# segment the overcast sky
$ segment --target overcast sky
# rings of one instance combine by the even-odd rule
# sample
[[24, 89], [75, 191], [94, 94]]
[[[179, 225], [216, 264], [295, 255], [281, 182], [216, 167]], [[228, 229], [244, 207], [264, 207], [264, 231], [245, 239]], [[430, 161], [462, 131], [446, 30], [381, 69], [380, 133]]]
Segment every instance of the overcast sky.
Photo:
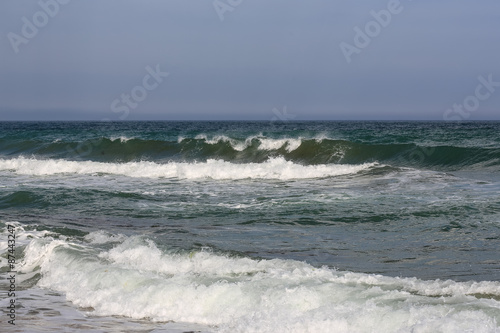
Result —
[[431, 0], [336, 0], [135, 0], [0, 0], [0, 120], [150, 120], [215, 120], [326, 119], [465, 120], [500, 119], [500, 1]]

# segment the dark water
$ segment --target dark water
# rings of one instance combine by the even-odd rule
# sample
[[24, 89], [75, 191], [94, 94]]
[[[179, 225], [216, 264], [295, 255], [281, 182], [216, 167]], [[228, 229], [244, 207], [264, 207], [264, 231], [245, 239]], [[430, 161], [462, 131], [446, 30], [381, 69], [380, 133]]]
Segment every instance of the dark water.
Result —
[[[25, 293], [42, 294], [55, 293], [69, 309], [80, 309], [93, 330], [110, 331], [103, 318], [122, 318], [116, 327], [150, 330], [154, 322], [199, 325], [205, 330], [235, 332], [323, 332], [425, 330], [440, 332], [499, 332], [500, 314], [500, 122], [445, 123], [441, 122], [222, 122], [26, 123], [0, 123], [0, 220], [6, 249], [8, 224], [15, 226], [18, 234], [19, 280]], [[55, 320], [74, 332], [74, 319], [60, 308]], [[49, 326], [46, 313], [40, 312], [27, 322]], [[7, 271], [4, 252], [1, 271]], [[23, 302], [29, 308], [28, 295]]]

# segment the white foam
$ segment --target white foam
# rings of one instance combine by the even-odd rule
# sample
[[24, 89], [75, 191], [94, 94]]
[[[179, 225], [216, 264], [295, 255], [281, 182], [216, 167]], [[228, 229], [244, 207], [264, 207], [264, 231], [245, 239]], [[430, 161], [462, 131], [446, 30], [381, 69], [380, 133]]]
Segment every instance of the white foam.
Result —
[[222, 142], [226, 142], [230, 144], [232, 148], [238, 151], [242, 151], [248, 147], [251, 143], [251, 138], [248, 139], [242, 142], [224, 135], [216, 135], [211, 138], [208, 138], [208, 136], [204, 134], [199, 134], [194, 138], [200, 140], [204, 140], [206, 143], [214, 145], [219, 143]]
[[90, 243], [95, 244], [101, 244], [113, 242], [120, 242], [125, 240], [125, 236], [122, 234], [115, 235], [101, 230], [99, 231], [91, 232], [84, 237], [84, 239]]
[[[46, 230], [38, 231], [35, 227], [31, 230], [26, 230], [26, 227], [20, 223], [16, 221], [6, 221], [4, 230], [1, 231], [0, 235], [0, 253], [4, 253], [2, 251], [6, 251], [9, 237], [7, 236], [10, 234], [15, 235], [15, 242], [16, 246], [24, 246], [28, 244], [32, 239], [37, 238], [42, 238], [54, 234]], [[11, 228], [7, 229], [7, 225], [11, 226]]]
[[[76, 308], [71, 303], [66, 300], [65, 296], [53, 291], [35, 287], [25, 290], [16, 290], [16, 303], [21, 305], [16, 310], [16, 320], [17, 329], [5, 321], [0, 326], [4, 327], [3, 332], [28, 332], [32, 333], [51, 332], [92, 332], [97, 333], [122, 332], [178, 333], [194, 332], [201, 333], [214, 332], [208, 327], [193, 324], [179, 323], [156, 323], [150, 320], [131, 320], [125, 317], [105, 317], [87, 316]], [[7, 308], [11, 298], [0, 298], [0, 308]]]
[[195, 139], [202, 140], [209, 144], [217, 144], [220, 142], [227, 142], [232, 143], [236, 141], [224, 135], [219, 135], [213, 136], [210, 140], [207, 135], [203, 134], [200, 134], [196, 136]]
[[[136, 236], [128, 238], [109, 251], [96, 250], [89, 245], [46, 238], [33, 240], [26, 249], [21, 273], [39, 269], [43, 276], [37, 285], [64, 293], [69, 300], [82, 307], [93, 307], [93, 315], [122, 316], [134, 318], [149, 318], [154, 321], [174, 321], [211, 325], [219, 332], [442, 332], [498, 332], [500, 319], [500, 282], [482, 282], [426, 281], [337, 271], [326, 268], [315, 268], [305, 263], [291, 260], [255, 260], [247, 258], [232, 258], [207, 251], [184, 253], [163, 252], [154, 242]], [[474, 297], [481, 293], [485, 298]], [[493, 295], [498, 299], [486, 298]]]
[[107, 163], [87, 161], [72, 161], [51, 159], [47, 160], [31, 159], [21, 157], [12, 159], [0, 159], [0, 171], [12, 171], [18, 174], [39, 176], [63, 174], [92, 175], [105, 174], [120, 175], [132, 177], [195, 179], [215, 179], [219, 180], [232, 179], [278, 179], [282, 180], [295, 179], [322, 178], [350, 174], [354, 174], [378, 165], [377, 163], [367, 163], [359, 165], [342, 165], [330, 164], [305, 166], [288, 161], [283, 158], [274, 158], [262, 163], [253, 163], [237, 164], [219, 160], [209, 160], [203, 163], [184, 163], [172, 162], [165, 164], [144, 161], [123, 163]]
[[283, 147], [288, 151], [286, 152], [291, 152], [297, 149], [302, 143], [302, 138], [294, 139], [289, 138], [283, 139], [260, 138], [260, 144], [259, 149], [266, 150], [275, 150], [279, 149]]
[[[14, 245], [15, 254], [18, 256], [18, 251], [31, 243], [33, 239], [41, 239], [48, 237], [52, 240], [51, 236], [59, 238], [62, 241], [68, 239], [64, 236], [60, 235], [44, 230], [37, 230], [36, 225], [29, 227], [22, 224], [16, 221], [1, 221], [4, 226], [0, 233], [0, 268], [5, 271], [13, 270], [9, 267], [8, 256], [8, 252], [13, 249], [7, 246], [13, 244], [8, 242], [8, 240], [15, 240]], [[17, 282], [22, 282], [32, 278], [37, 273], [33, 272], [17, 277]], [[18, 269], [19, 257], [17, 258], [14, 270]]]
[[124, 143], [130, 140], [131, 140], [136, 138], [130, 138], [123, 136], [119, 136], [121, 137], [111, 137], [110, 140], [111, 141], [113, 142], [118, 140], [122, 143]]
[[325, 133], [318, 133], [314, 138], [314, 140], [318, 143], [322, 143], [324, 139], [325, 140], [335, 140], [331, 138]]
[[[286, 148], [287, 152], [291, 152], [297, 149], [302, 143], [304, 139], [302, 138], [278, 138], [280, 139], [268, 138], [261, 134], [253, 136], [248, 137], [243, 141], [231, 138], [224, 135], [216, 135], [210, 138], [205, 134], [200, 134], [195, 137], [195, 139], [203, 140], [209, 144], [217, 144], [221, 142], [226, 142], [230, 144], [232, 148], [238, 151], [242, 151], [251, 146], [253, 141], [256, 140], [259, 142], [258, 150], [277, 150], [281, 148]], [[177, 142], [180, 142], [185, 139], [183, 137], [182, 140]]]
[[252, 204], [232, 203], [234, 204], [228, 203], [218, 203], [217, 206], [232, 209], [245, 209], [253, 207], [258, 207], [263, 205], [262, 203]]

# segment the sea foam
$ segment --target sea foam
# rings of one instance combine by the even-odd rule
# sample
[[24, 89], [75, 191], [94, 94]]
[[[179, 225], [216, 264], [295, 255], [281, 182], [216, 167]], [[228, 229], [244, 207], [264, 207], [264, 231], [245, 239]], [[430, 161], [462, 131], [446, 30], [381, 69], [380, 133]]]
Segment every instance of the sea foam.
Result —
[[51, 235], [37, 234], [27, 246], [19, 270], [20, 277], [24, 274], [42, 273], [37, 287], [47, 288], [62, 293], [77, 306], [90, 309], [90, 315], [113, 316], [124, 316], [137, 319], [146, 318], [155, 321], [173, 321], [208, 325], [216, 332], [416, 332], [498, 332], [500, 319], [500, 283], [488, 281], [479, 282], [425, 281], [414, 278], [397, 278], [378, 275], [337, 271], [327, 267], [317, 268], [300, 261], [275, 259], [263, 260], [230, 256], [208, 250], [185, 252], [176, 252], [141, 236], [107, 235], [114, 247], [106, 249], [95, 245], [94, 237], [86, 237], [84, 241], [54, 239]]
[[[255, 141], [258, 145], [258, 149], [268, 151], [277, 150], [283, 148], [289, 153], [299, 148], [305, 139], [301, 137], [297, 138], [272, 138], [266, 137], [261, 134], [250, 136], [244, 140], [240, 140], [222, 135], [216, 135], [212, 137], [209, 137], [205, 134], [200, 134], [195, 137], [196, 139], [205, 141], [208, 144], [214, 145], [223, 142], [229, 143], [234, 150], [238, 151], [242, 151], [251, 146]], [[178, 138], [178, 142], [182, 142], [185, 138]]]
[[72, 161], [56, 159], [43, 160], [20, 157], [12, 159], [0, 159], [0, 171], [12, 171], [18, 174], [40, 176], [60, 174], [67, 174], [92, 175], [105, 174], [120, 175], [132, 177], [192, 179], [216, 179], [220, 180], [243, 179], [277, 179], [281, 180], [294, 179], [320, 178], [352, 174], [377, 166], [377, 163], [366, 163], [358, 165], [327, 164], [306, 166], [287, 161], [282, 157], [270, 159], [262, 163], [231, 163], [226, 161], [209, 159], [205, 162], [171, 162], [163, 164], [145, 161], [122, 163], [107, 163], [88, 161]]

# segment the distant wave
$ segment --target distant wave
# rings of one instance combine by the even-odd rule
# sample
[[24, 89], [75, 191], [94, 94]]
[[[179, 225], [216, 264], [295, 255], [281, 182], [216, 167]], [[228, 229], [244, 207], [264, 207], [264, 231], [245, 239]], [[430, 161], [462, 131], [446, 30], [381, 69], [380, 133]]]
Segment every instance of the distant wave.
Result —
[[423, 146], [411, 143], [370, 144], [322, 137], [314, 138], [292, 137], [272, 138], [261, 135], [255, 135], [244, 138], [234, 138], [224, 135], [213, 135], [199, 134], [194, 137], [179, 137], [176, 141], [143, 139], [132, 137], [124, 137], [100, 138], [78, 142], [65, 142], [61, 140], [46, 142], [31, 140], [16, 141], [4, 139], [0, 139], [0, 156], [9, 157], [31, 156], [42, 158], [112, 162], [153, 161], [206, 162], [210, 159], [240, 163], [262, 163], [272, 158], [282, 157], [287, 160], [304, 165], [339, 164], [358, 164], [378, 162], [398, 166], [451, 169], [453, 170], [470, 167], [488, 168], [500, 166], [500, 149], [484, 147], [439, 146]]
[[378, 164], [374, 163], [367, 163], [359, 165], [339, 165], [335, 164], [321, 165], [302, 165], [287, 161], [283, 157], [274, 158], [262, 163], [234, 163], [218, 160], [209, 160], [205, 162], [195, 162], [191, 163], [181, 162], [171, 162], [163, 164], [147, 161], [120, 163], [108, 163], [88, 161], [71, 161], [59, 159], [53, 159], [43, 160], [20, 157], [12, 159], [0, 159], [0, 171], [10, 171], [19, 174], [34, 175], [39, 176], [61, 174], [110, 174], [134, 177], [159, 178], [200, 179], [277, 179], [281, 180], [294, 179], [320, 178], [351, 174], [372, 168]]

